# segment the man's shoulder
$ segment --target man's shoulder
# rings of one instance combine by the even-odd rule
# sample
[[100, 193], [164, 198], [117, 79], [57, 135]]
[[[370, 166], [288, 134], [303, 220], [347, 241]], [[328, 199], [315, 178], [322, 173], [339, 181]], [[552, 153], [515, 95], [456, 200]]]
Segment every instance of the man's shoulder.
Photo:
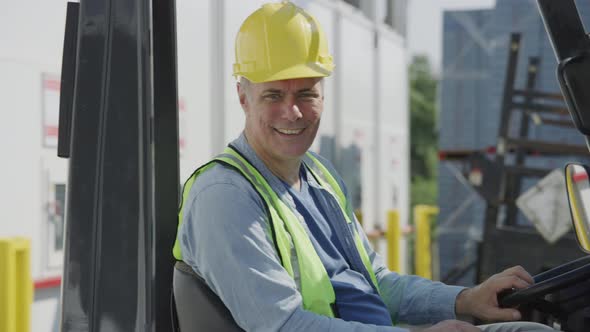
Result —
[[199, 192], [211, 187], [226, 187], [231, 190], [231, 188], [239, 188], [248, 191], [252, 190], [252, 187], [248, 180], [237, 171], [228, 166], [217, 163], [214, 162], [212, 166], [200, 174], [195, 180], [191, 190], [193, 192]]

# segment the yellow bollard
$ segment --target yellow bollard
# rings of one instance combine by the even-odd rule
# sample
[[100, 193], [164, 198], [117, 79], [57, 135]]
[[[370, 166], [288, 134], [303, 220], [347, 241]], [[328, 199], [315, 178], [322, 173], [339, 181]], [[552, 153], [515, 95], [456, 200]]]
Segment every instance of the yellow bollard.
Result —
[[15, 239], [17, 268], [17, 282], [16, 286], [17, 292], [17, 331], [31, 331], [31, 311], [34, 294], [33, 282], [32, 278], [30, 262], [30, 239], [20, 238]]
[[387, 213], [387, 229], [386, 233], [387, 245], [387, 265], [390, 271], [401, 272], [400, 259], [400, 252], [401, 232], [399, 222], [399, 210], [389, 210]]
[[15, 262], [16, 257], [13, 254], [13, 246], [11, 240], [4, 239], [0, 239], [0, 295], [0, 321], [0, 331], [16, 331], [16, 307], [13, 305], [16, 301], [16, 291], [13, 285], [16, 283]]
[[10, 239], [0, 239], [0, 295], [0, 327], [0, 331], [13, 332], [23, 332], [30, 331], [30, 315], [33, 297], [33, 285], [30, 268], [30, 240], [21, 238], [14, 238]]
[[425, 205], [416, 205], [414, 208], [415, 234], [415, 274], [428, 279], [432, 279], [432, 264], [431, 241], [431, 218], [436, 215], [439, 211], [437, 207]]

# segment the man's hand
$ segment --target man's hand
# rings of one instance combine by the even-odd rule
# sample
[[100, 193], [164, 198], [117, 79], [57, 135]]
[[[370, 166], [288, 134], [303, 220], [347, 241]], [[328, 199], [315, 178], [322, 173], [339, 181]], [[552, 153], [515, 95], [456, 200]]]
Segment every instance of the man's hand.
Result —
[[417, 329], [419, 330], [412, 329], [411, 332], [481, 332], [481, 330], [471, 324], [462, 321], [454, 320], [445, 320], [437, 324], [425, 329]]
[[506, 321], [517, 320], [521, 318], [521, 314], [518, 310], [509, 308], [499, 308], [497, 294], [503, 290], [512, 288], [521, 289], [529, 286], [535, 282], [530, 274], [520, 266], [515, 266], [491, 277], [478, 286], [463, 291], [457, 296], [456, 305], [456, 311], [457, 315], [469, 315], [487, 321]]

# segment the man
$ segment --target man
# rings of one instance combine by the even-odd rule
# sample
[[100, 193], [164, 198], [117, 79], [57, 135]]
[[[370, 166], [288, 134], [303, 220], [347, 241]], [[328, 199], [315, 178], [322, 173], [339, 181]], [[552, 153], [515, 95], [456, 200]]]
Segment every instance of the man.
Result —
[[[475, 326], [454, 319], [458, 315], [469, 315], [489, 320], [515, 320], [520, 318], [518, 310], [498, 308], [496, 294], [506, 288], [525, 288], [534, 281], [521, 267], [511, 268], [470, 289], [446, 285], [413, 276], [401, 276], [387, 270], [380, 256], [374, 252], [354, 216], [341, 178], [326, 160], [308, 151], [317, 133], [323, 109], [323, 78], [331, 74], [333, 65], [325, 37], [317, 21], [310, 15], [289, 2], [264, 5], [244, 21], [236, 40], [236, 62], [233, 75], [238, 75], [237, 92], [246, 117], [244, 132], [217, 158], [197, 170], [185, 184], [175, 256], [190, 265], [222, 300], [242, 328], [250, 331], [406, 331], [393, 324], [435, 324], [424, 331], [479, 331]], [[543, 330], [542, 326], [532, 324], [528, 330]]]

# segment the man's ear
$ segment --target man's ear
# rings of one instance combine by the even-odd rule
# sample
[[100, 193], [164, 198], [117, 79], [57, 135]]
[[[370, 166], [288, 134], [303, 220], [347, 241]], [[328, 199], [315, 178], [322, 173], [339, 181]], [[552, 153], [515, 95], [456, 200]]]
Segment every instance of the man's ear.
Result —
[[246, 90], [247, 87], [237, 82], [236, 85], [238, 95], [240, 104], [242, 108], [245, 112], [247, 111], [248, 101], [247, 95], [245, 90]]

